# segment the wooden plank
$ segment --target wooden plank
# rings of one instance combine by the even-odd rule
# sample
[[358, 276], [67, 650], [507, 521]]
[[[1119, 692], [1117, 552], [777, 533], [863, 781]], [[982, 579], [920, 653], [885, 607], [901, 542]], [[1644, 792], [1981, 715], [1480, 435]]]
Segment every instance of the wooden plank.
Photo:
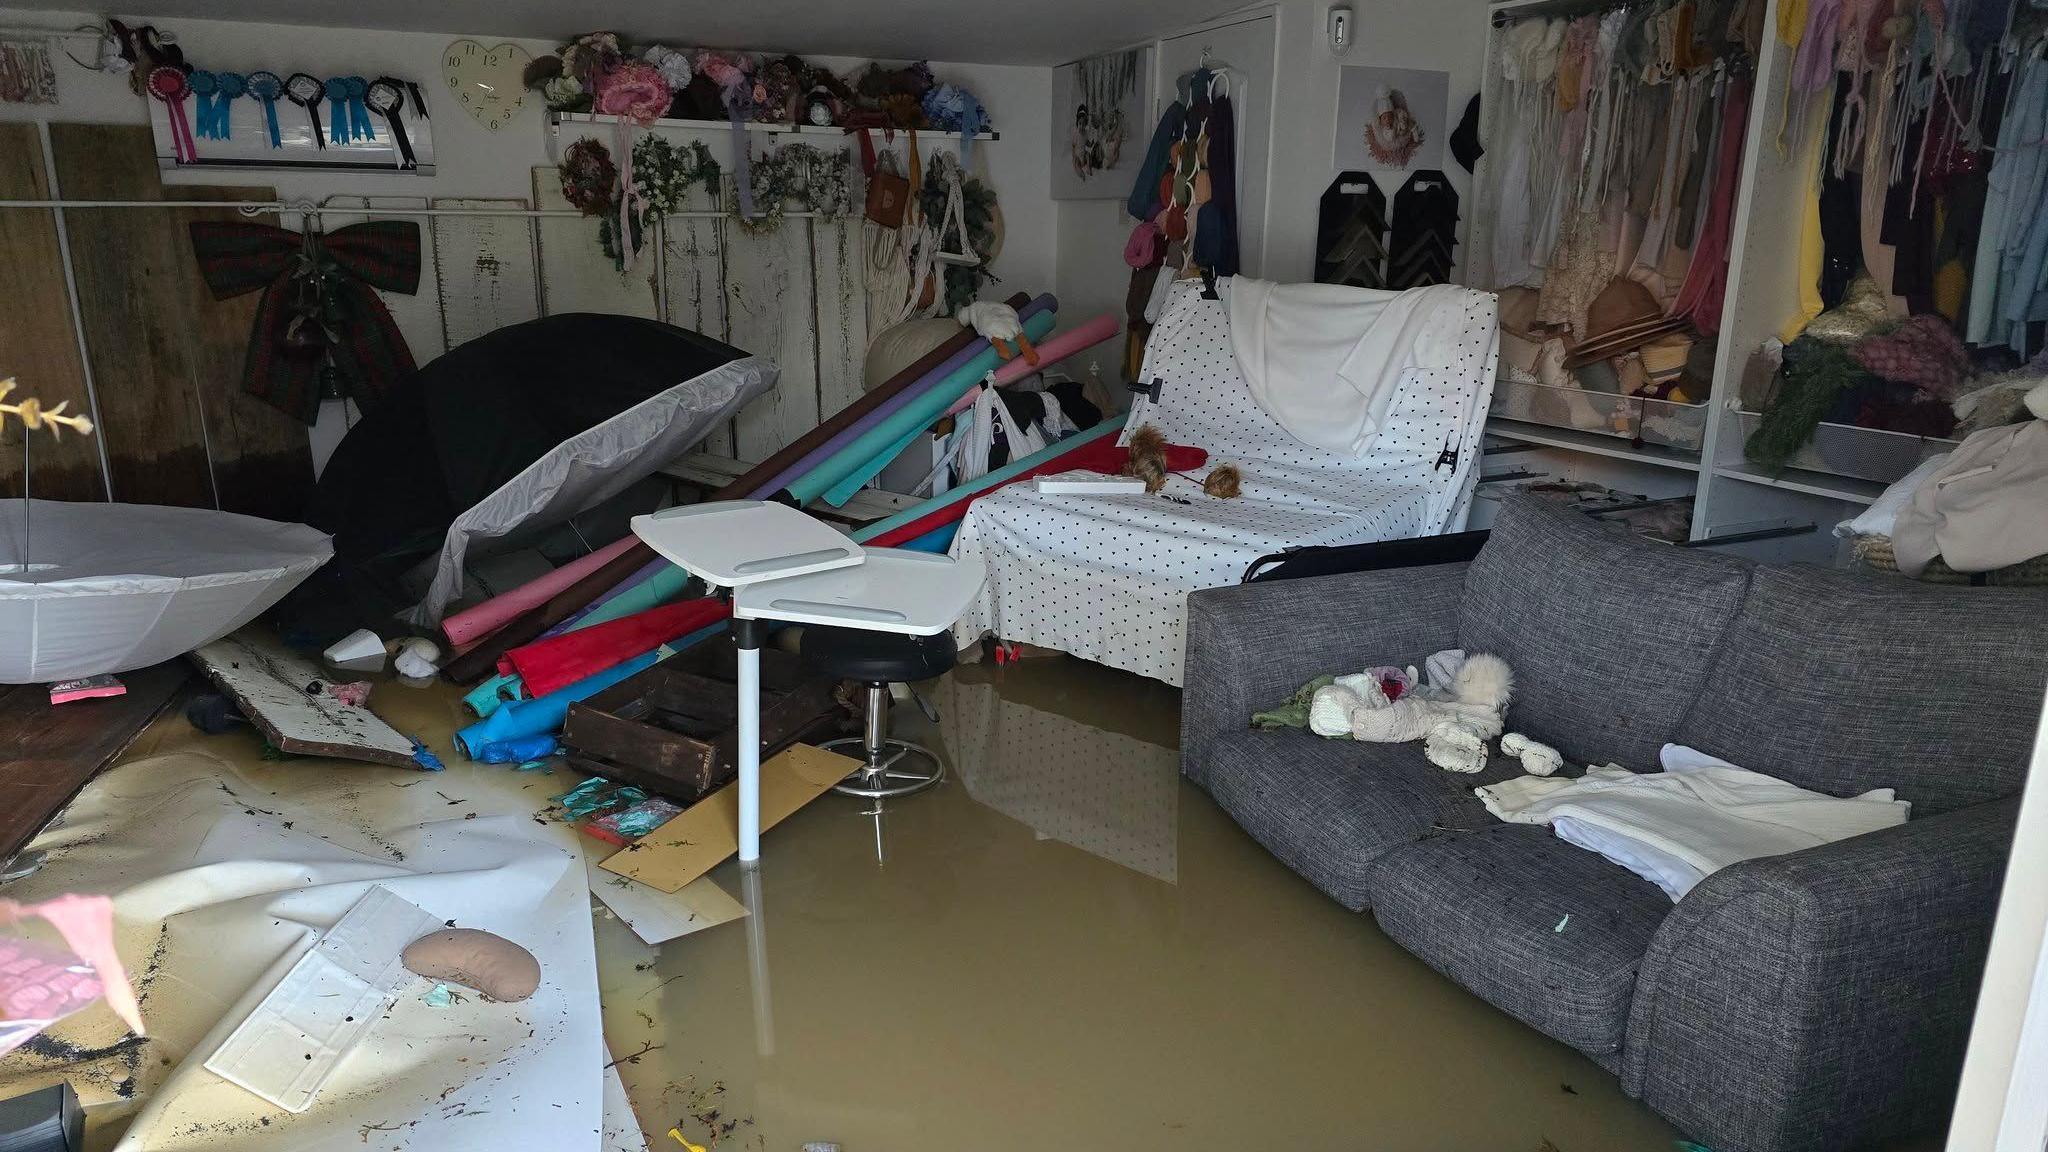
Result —
[[324, 692], [308, 693], [307, 685], [332, 683], [315, 665], [248, 630], [197, 649], [190, 657], [215, 685], [235, 703], [241, 714], [259, 727], [275, 747], [294, 754], [340, 758], [412, 768], [420, 767], [411, 742], [368, 708], [344, 704]]
[[[0, 209], [0, 320], [0, 379], [17, 376], [22, 395], [35, 396], [50, 405], [67, 401], [70, 411], [92, 412], [68, 300], [54, 212], [46, 209]], [[66, 435], [60, 440], [37, 433], [30, 480], [34, 496], [47, 499], [95, 500], [105, 496], [97, 447], [89, 437]], [[49, 199], [49, 187], [39, 135], [33, 123], [0, 124], [0, 199]], [[0, 498], [22, 495], [23, 464], [20, 443], [27, 431], [14, 422], [0, 439]]]
[[[186, 264], [166, 222], [152, 209], [73, 209], [66, 214], [88, 351], [100, 394], [101, 435], [110, 457], [112, 495], [115, 500], [199, 507], [215, 506], [198, 397], [191, 384], [196, 369], [186, 331], [197, 313], [195, 295], [204, 290], [182, 279]], [[58, 123], [49, 126], [58, 181], [65, 196], [74, 199], [154, 200], [160, 184], [147, 127]]]
[[[537, 218], [539, 276], [542, 316], [576, 312], [592, 312], [658, 318], [657, 300], [653, 280], [658, 263], [652, 252], [643, 253], [631, 271], [621, 271], [599, 246], [599, 221], [594, 218]], [[571, 208], [561, 192], [559, 171], [552, 165], [533, 168], [534, 204], [545, 211]]]
[[[668, 309], [667, 321], [721, 340], [728, 340], [723, 236], [727, 225], [725, 221], [693, 218], [668, 220], [664, 224], [664, 269]], [[729, 458], [734, 454], [732, 425], [729, 421], [706, 438], [705, 450]], [[686, 201], [686, 209], [703, 210], [716, 207], [716, 199], [707, 191], [697, 186]]]
[[771, 231], [750, 234], [737, 226], [728, 231], [726, 250], [726, 294], [731, 344], [775, 363], [781, 372], [775, 388], [751, 402], [736, 418], [735, 455], [743, 459], [765, 459], [820, 423], [816, 360], [816, 318], [811, 302], [814, 292], [807, 229], [801, 221], [785, 221]]
[[812, 252], [818, 385], [821, 418], [832, 416], [862, 396], [865, 355], [868, 342], [864, 277], [865, 262], [860, 242], [861, 229], [857, 217], [848, 221], [812, 220]]
[[[115, 500], [207, 507], [296, 520], [313, 481], [306, 426], [241, 391], [243, 360], [257, 303], [256, 293], [225, 302], [212, 300], [199, 275], [186, 225], [198, 218], [236, 218], [233, 210], [80, 209], [67, 214], [88, 346], [99, 396]], [[59, 186], [69, 199], [163, 200], [150, 131], [146, 126], [52, 124], [50, 128]], [[179, 187], [176, 198], [275, 199], [269, 188]]]
[[176, 699], [191, 676], [182, 659], [120, 674], [127, 691], [124, 695], [51, 705], [44, 685], [10, 686], [0, 698], [0, 861], [12, 857], [99, 772], [114, 762], [160, 713]]
[[[539, 277], [532, 220], [518, 217], [431, 217], [435, 294], [441, 319], [444, 351], [504, 326], [529, 320], [539, 316]], [[528, 201], [441, 198], [431, 202], [434, 208], [527, 208]]]
[[[194, 372], [190, 382], [198, 397], [220, 507], [227, 511], [292, 522], [302, 518], [314, 484], [309, 429], [299, 419], [248, 393], [243, 386], [247, 347], [261, 293], [252, 293], [227, 301], [215, 301], [205, 288], [187, 228], [190, 221], [243, 219], [236, 209], [185, 209], [144, 214], [163, 217], [182, 268], [179, 279], [191, 304], [190, 343]], [[188, 199], [275, 201], [275, 189], [180, 185], [170, 195]], [[276, 215], [256, 216], [259, 222], [277, 225]]]

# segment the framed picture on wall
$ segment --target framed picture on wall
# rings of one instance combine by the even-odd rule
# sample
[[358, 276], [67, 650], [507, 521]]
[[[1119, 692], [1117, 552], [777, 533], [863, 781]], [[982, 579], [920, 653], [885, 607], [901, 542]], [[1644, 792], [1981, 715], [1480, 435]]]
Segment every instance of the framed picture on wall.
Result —
[[1128, 196], [1150, 139], [1150, 71], [1154, 49], [1146, 47], [1096, 56], [1056, 68], [1053, 80], [1051, 186], [1053, 199], [1121, 199]]
[[1371, 66], [1346, 66], [1341, 69], [1333, 166], [1340, 171], [1361, 169], [1394, 172], [1442, 168], [1445, 137], [1449, 130], [1448, 113], [1449, 73]]

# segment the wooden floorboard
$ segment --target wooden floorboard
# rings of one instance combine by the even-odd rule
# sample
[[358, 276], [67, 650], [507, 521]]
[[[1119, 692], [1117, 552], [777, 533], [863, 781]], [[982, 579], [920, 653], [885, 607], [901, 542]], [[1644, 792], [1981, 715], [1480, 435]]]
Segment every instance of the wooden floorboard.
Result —
[[13, 856], [100, 771], [109, 766], [178, 695], [193, 673], [183, 659], [174, 660], [119, 675], [128, 692], [122, 696], [50, 705], [46, 685], [11, 686], [0, 697], [0, 862]]

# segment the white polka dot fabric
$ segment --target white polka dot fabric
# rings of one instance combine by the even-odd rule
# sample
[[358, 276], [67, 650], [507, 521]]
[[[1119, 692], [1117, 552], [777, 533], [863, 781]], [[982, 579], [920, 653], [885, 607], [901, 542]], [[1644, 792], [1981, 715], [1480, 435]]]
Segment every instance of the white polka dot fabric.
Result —
[[[1186, 596], [1190, 591], [1236, 583], [1254, 558], [1290, 547], [1370, 542], [1462, 530], [1470, 504], [1498, 349], [1496, 301], [1490, 293], [1464, 291], [1429, 327], [1453, 326], [1453, 350], [1438, 367], [1405, 369], [1368, 458], [1361, 461], [1302, 444], [1257, 406], [1243, 381], [1231, 346], [1226, 302], [1202, 299], [1198, 281], [1176, 286], [1148, 343], [1143, 379], [1162, 381], [1160, 399], [1135, 403], [1124, 433], [1150, 422], [1172, 443], [1205, 448], [1210, 463], [1190, 476], [1170, 478], [1162, 494], [1041, 495], [1029, 484], [1013, 485], [974, 502], [963, 521], [951, 552], [983, 559], [990, 576], [981, 596], [954, 630], [963, 647], [986, 634], [1057, 649], [1179, 686], [1182, 674]], [[1229, 500], [1208, 497], [1199, 485], [1209, 466], [1234, 463], [1243, 473], [1243, 495]]]

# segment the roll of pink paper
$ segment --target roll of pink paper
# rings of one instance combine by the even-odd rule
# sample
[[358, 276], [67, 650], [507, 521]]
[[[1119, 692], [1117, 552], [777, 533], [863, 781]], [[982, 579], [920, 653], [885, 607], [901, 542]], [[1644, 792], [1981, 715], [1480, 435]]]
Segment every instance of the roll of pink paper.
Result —
[[525, 584], [444, 619], [441, 626], [451, 644], [462, 647], [474, 644], [525, 612], [545, 602], [630, 549], [638, 538], [629, 534], [617, 541], [558, 568]]
[[[1040, 365], [1047, 365], [1077, 353], [1116, 336], [1120, 329], [1116, 316], [1103, 314], [1074, 329], [1056, 334], [1037, 346]], [[998, 386], [1015, 381], [1039, 369], [1020, 356], [1000, 364], [992, 373]], [[948, 409], [947, 415], [957, 414], [972, 406], [978, 389], [970, 389]]]

